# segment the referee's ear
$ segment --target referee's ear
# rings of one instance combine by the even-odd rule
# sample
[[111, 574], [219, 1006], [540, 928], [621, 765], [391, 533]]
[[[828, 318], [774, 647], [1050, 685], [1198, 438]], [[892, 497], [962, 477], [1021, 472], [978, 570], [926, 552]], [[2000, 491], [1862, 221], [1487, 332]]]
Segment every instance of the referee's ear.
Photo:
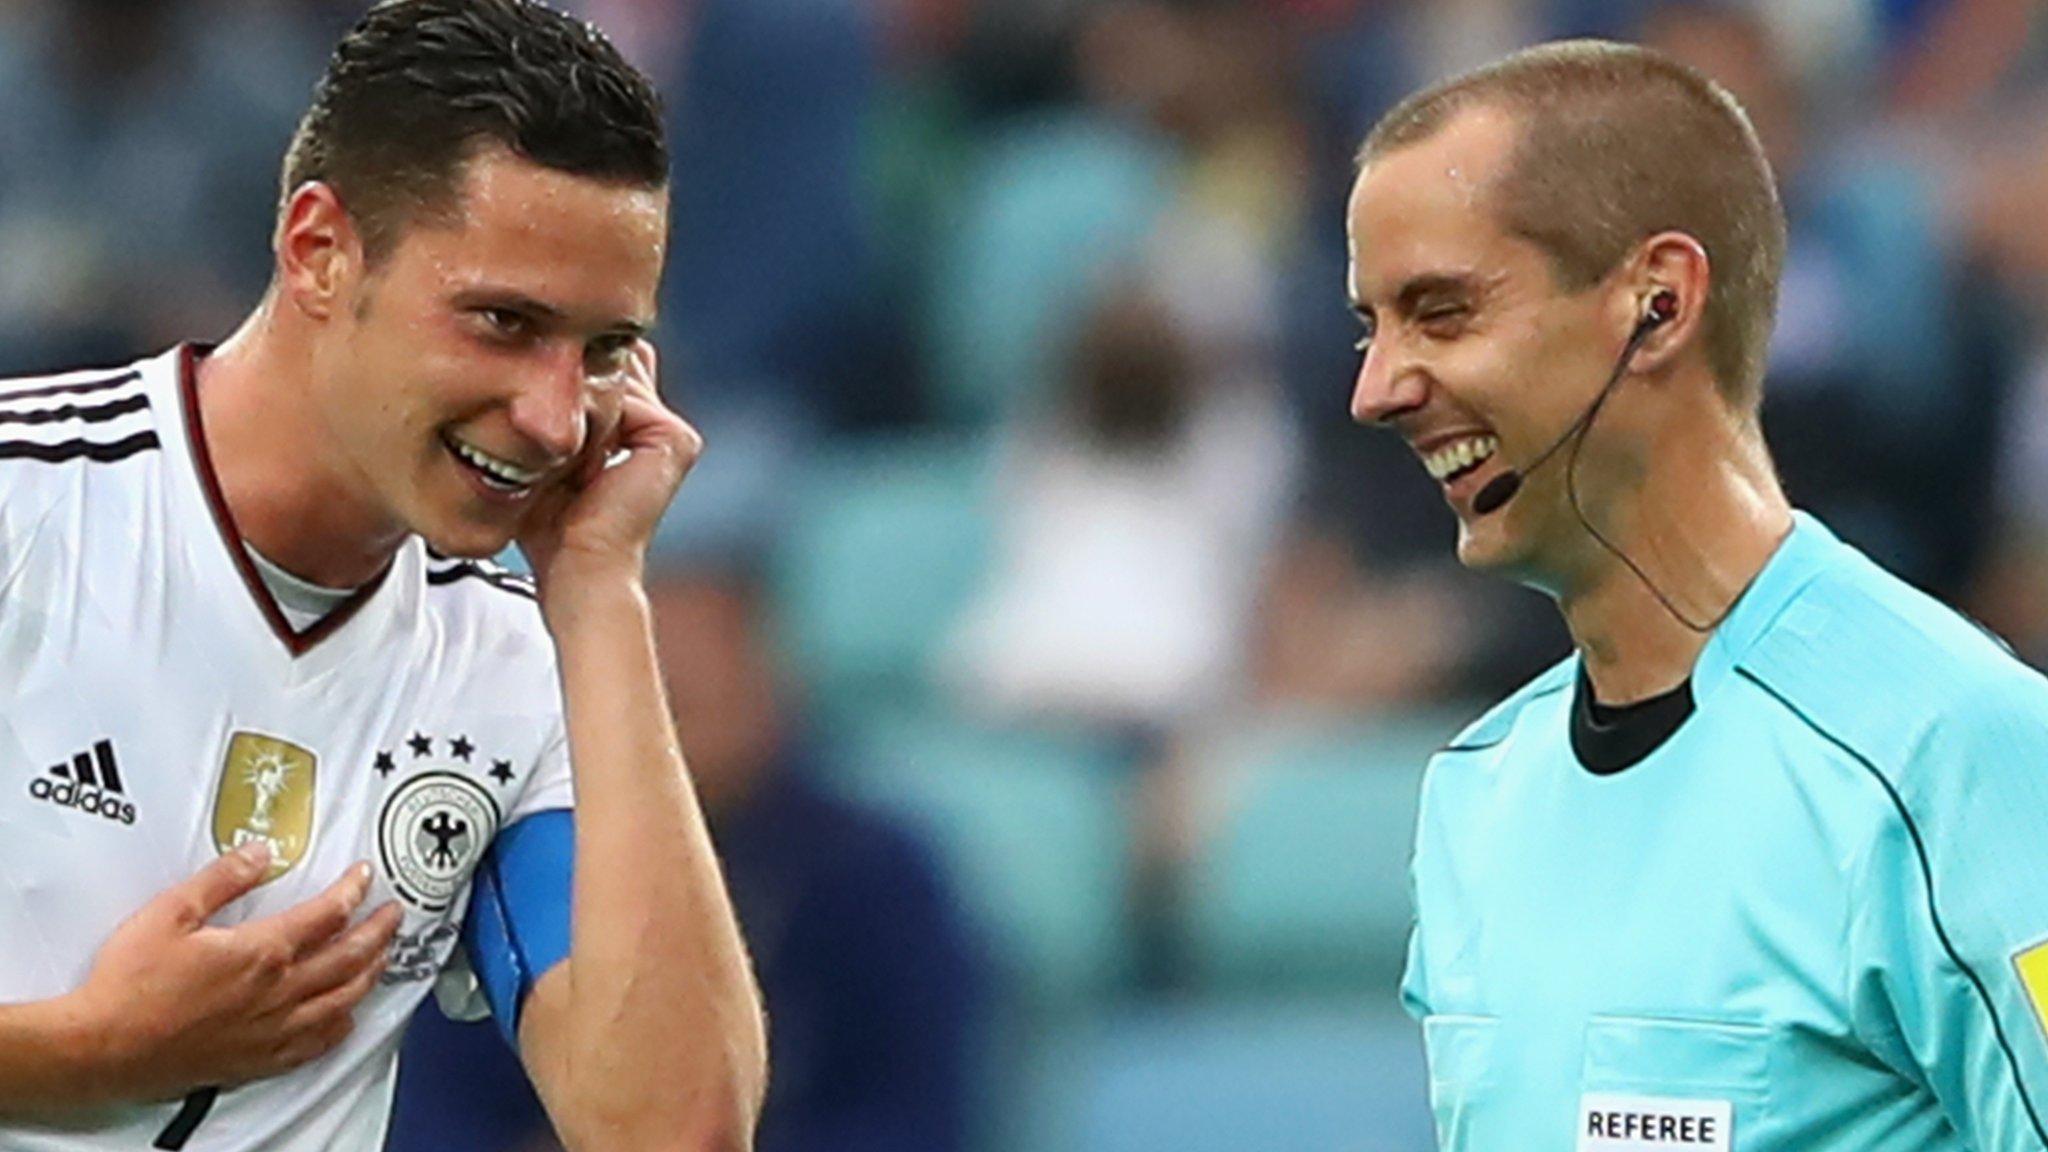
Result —
[[292, 192], [282, 210], [274, 242], [279, 289], [285, 303], [311, 320], [321, 323], [333, 317], [351, 293], [363, 264], [363, 250], [354, 222], [332, 187], [321, 181], [307, 181]]
[[1668, 229], [1647, 239], [1641, 249], [1638, 272], [1629, 277], [1629, 292], [1617, 307], [1625, 309], [1632, 325], [1641, 323], [1646, 305], [1661, 297], [1665, 302], [1655, 329], [1644, 338], [1630, 365], [1641, 373], [1655, 373], [1671, 368], [1692, 349], [1695, 354], [1703, 354], [1703, 319], [1711, 282], [1709, 259], [1703, 245], [1690, 234]]

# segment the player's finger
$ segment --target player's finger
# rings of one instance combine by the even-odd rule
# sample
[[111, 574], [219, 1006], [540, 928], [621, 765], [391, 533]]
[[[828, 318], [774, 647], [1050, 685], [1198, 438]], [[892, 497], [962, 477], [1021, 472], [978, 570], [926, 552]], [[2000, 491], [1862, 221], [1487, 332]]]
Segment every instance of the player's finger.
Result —
[[374, 963], [357, 972], [347, 980], [314, 997], [306, 999], [286, 1015], [282, 1026], [284, 1035], [290, 1040], [329, 1033], [351, 1022], [353, 1011], [375, 986], [385, 969], [384, 958], [380, 955]]
[[286, 1035], [266, 1057], [254, 1079], [263, 1079], [283, 1074], [322, 1056], [341, 1044], [354, 1031], [354, 1020], [348, 1012], [313, 1026], [303, 1027], [299, 1031]]
[[701, 448], [702, 437], [693, 426], [657, 399], [629, 394], [622, 406], [619, 439], [621, 445], [630, 449], [638, 449], [663, 445], [671, 446], [681, 455], [688, 455], [690, 451]]
[[303, 955], [310, 949], [344, 930], [368, 892], [370, 884], [370, 869], [367, 863], [358, 863], [346, 871], [342, 877], [319, 894], [297, 905], [244, 926], [244, 930], [277, 935], [291, 946], [295, 955]]
[[644, 338], [636, 341], [629, 354], [633, 365], [628, 373], [628, 387], [634, 392], [653, 398], [659, 398], [658, 350], [652, 342]]
[[234, 851], [218, 857], [187, 879], [162, 893], [152, 904], [178, 924], [187, 928], [198, 928], [228, 904], [257, 887], [267, 874], [270, 856], [267, 845], [260, 841], [253, 841]]
[[705, 440], [700, 430], [691, 422], [678, 416], [677, 420], [681, 427], [680, 442], [685, 460], [692, 464], [704, 452]]
[[617, 449], [621, 437], [624, 397], [599, 414], [591, 429], [589, 441], [573, 472], [574, 485], [578, 489], [588, 486], [603, 470], [609, 457]]
[[623, 408], [627, 398], [626, 394], [614, 392], [593, 412], [590, 433], [589, 453], [601, 461], [614, 450], [618, 442], [620, 428], [623, 417]]
[[701, 457], [705, 448], [705, 439], [697, 427], [672, 410], [654, 403], [649, 425], [641, 437], [644, 441], [663, 445], [678, 467], [678, 480], [693, 469]]
[[382, 965], [388, 947], [402, 920], [402, 910], [395, 904], [386, 904], [360, 923], [305, 956], [293, 974], [291, 996], [296, 1001], [318, 996], [357, 976], [367, 967]]

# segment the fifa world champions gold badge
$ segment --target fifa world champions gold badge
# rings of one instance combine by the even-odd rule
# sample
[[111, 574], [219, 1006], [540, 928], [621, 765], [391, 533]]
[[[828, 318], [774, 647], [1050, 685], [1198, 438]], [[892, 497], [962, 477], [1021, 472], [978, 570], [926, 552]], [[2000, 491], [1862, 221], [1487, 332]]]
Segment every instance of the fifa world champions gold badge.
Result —
[[264, 841], [269, 847], [271, 862], [266, 880], [276, 880], [305, 856], [314, 833], [316, 754], [281, 738], [237, 730], [228, 743], [217, 782], [212, 827], [216, 850], [224, 855], [252, 841]]

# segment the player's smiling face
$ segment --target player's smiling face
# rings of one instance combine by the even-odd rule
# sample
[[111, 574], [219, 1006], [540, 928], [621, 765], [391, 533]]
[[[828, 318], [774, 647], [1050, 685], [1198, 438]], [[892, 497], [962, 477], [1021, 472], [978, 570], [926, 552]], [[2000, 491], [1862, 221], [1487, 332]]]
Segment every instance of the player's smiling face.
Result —
[[1350, 407], [1355, 420], [1383, 425], [1404, 437], [1441, 489], [1459, 522], [1458, 555], [1463, 562], [1544, 584], [1558, 561], [1548, 546], [1578, 538], [1563, 493], [1563, 467], [1548, 467], [1529, 476], [1521, 493], [1491, 514], [1476, 513], [1472, 500], [1488, 483], [1541, 453], [1591, 400], [1611, 363], [1601, 362], [1613, 342], [1603, 326], [1603, 292], [1564, 292], [1541, 249], [1504, 229], [1492, 207], [1491, 188], [1511, 155], [1515, 126], [1503, 113], [1480, 108], [1459, 114], [1432, 137], [1376, 158], [1361, 172], [1348, 205], [1349, 291], [1363, 328], [1363, 354]]
[[586, 451], [600, 451], [616, 425], [636, 338], [653, 323], [666, 234], [666, 191], [610, 184], [561, 173], [493, 148], [468, 166], [461, 222], [411, 224], [365, 281], [323, 348], [319, 387], [323, 421], [356, 472], [393, 518], [449, 555], [488, 556], [508, 545], [541, 491], [574, 477]]

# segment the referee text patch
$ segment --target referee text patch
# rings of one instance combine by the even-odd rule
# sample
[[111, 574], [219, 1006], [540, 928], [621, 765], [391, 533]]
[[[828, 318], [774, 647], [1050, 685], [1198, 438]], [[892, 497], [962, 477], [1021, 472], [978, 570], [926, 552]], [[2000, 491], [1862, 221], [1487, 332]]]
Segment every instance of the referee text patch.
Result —
[[1578, 1126], [1577, 1152], [1728, 1152], [1732, 1149], [1733, 1105], [1729, 1100], [1691, 1099], [1586, 1092], [1582, 1097]]

